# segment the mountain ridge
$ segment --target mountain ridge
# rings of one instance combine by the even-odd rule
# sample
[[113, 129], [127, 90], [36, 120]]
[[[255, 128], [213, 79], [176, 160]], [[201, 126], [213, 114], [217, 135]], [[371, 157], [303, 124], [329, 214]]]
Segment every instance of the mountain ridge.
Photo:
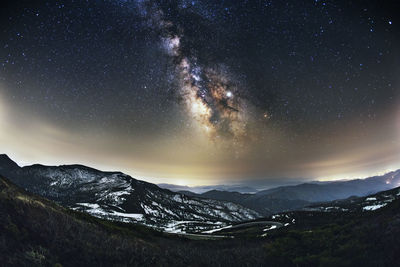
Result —
[[201, 194], [190, 193], [182, 191], [182, 193], [194, 196], [222, 200], [230, 201], [255, 210], [266, 216], [279, 212], [294, 210], [308, 206], [314, 203], [332, 201], [340, 199], [345, 199], [351, 196], [355, 196], [360, 197], [372, 194], [377, 192], [391, 189], [400, 184], [400, 170], [396, 170], [380, 176], [374, 176], [363, 179], [323, 182], [309, 182], [296, 185], [282, 186], [260, 191], [254, 194], [245, 194], [237, 192], [232, 192], [216, 190], [211, 190]]
[[156, 227], [171, 232], [179, 232], [194, 231], [199, 228], [204, 229], [217, 225], [223, 225], [235, 221], [243, 221], [260, 217], [259, 213], [235, 203], [201, 198], [191, 197], [160, 188], [154, 184], [138, 180], [121, 172], [105, 172], [79, 164], [54, 166], [48, 166], [37, 164], [16, 168], [8, 158], [7, 163], [2, 169], [2, 174], [7, 176], [13, 182], [27, 190], [50, 199], [66, 207], [76, 210], [83, 211], [98, 217], [127, 222], [134, 222]]

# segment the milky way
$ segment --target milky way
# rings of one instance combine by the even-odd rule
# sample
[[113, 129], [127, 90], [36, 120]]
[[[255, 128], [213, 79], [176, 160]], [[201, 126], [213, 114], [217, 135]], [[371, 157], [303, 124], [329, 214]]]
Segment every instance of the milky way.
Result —
[[163, 11], [155, 6], [153, 1], [139, 1], [137, 4], [142, 13], [147, 19], [148, 26], [159, 30], [162, 47], [171, 58], [176, 67], [178, 83], [177, 93], [189, 114], [200, 126], [200, 130], [213, 140], [222, 139], [232, 139], [236, 142], [244, 139], [247, 135], [247, 125], [249, 118], [247, 111], [248, 104], [240, 97], [240, 90], [230, 78], [229, 72], [225, 70], [225, 65], [218, 68], [203, 65], [198, 62], [195, 56], [183, 52], [181, 46], [182, 39], [185, 39], [185, 33], [182, 27], [164, 19]]

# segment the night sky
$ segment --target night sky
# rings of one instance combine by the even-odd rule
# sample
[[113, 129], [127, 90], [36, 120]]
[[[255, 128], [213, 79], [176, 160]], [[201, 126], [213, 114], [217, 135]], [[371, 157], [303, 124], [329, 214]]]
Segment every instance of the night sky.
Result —
[[35, 163], [52, 164], [79, 163], [107, 170], [120, 170], [149, 181], [192, 185], [240, 182], [254, 180], [320, 179], [325, 180], [362, 177], [400, 168], [400, 22], [398, 14], [400, 5], [397, 1], [247, 1], [243, 0], [215, 1], [154, 1], [150, 0], [102, 1], [2, 1], [0, 32], [0, 152], [6, 153], [23, 165]]

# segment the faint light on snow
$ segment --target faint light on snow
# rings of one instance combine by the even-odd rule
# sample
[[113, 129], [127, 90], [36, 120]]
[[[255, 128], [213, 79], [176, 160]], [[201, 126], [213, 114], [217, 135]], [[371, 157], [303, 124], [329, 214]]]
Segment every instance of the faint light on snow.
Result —
[[262, 230], [265, 232], [266, 231], [272, 230], [277, 228], [277, 225], [272, 225]]
[[379, 209], [387, 205], [387, 203], [381, 203], [383, 204], [372, 205], [363, 207], [363, 210], [366, 211], [371, 211]]

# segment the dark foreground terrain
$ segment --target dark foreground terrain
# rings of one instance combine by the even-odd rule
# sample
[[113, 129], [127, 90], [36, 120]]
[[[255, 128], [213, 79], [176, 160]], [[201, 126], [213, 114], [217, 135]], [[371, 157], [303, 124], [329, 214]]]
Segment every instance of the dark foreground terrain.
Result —
[[106, 221], [82, 213], [69, 210], [45, 199], [26, 192], [4, 178], [0, 178], [0, 262], [5, 266], [165, 266], [169, 265], [178, 266], [188, 265], [195, 266], [394, 266], [400, 259], [400, 200], [395, 200], [379, 210], [364, 212], [331, 212], [307, 211], [291, 212], [289, 217], [284, 213], [275, 219], [283, 224], [286, 220], [295, 221], [294, 224], [265, 232], [253, 225], [247, 228], [237, 228], [222, 230], [233, 237], [215, 240], [193, 240], [193, 238], [162, 233], [143, 226]]

